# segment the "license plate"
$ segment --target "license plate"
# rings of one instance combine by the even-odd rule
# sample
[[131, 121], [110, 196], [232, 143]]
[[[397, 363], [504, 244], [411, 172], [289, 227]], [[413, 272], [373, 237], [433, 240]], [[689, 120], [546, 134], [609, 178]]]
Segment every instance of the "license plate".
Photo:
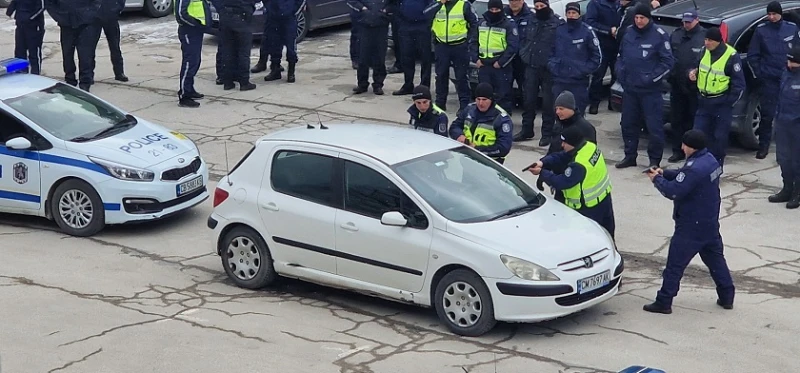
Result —
[[203, 186], [203, 179], [202, 175], [193, 179], [179, 184], [176, 188], [177, 196], [179, 197], [196, 190]]
[[605, 271], [605, 272], [582, 279], [577, 282], [578, 293], [581, 294], [595, 290], [609, 284], [611, 278], [610, 271]]
[[218, 21], [219, 19], [219, 14], [217, 13], [212, 13], [212, 21]]

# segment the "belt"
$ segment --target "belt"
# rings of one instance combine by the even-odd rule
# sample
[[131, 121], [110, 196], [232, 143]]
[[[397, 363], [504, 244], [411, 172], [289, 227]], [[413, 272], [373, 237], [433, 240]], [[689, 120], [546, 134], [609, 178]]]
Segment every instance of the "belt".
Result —
[[728, 93], [726, 92], [720, 94], [712, 95], [705, 94], [701, 92], [700, 91], [700, 95], [704, 98], [716, 98], [725, 96]]

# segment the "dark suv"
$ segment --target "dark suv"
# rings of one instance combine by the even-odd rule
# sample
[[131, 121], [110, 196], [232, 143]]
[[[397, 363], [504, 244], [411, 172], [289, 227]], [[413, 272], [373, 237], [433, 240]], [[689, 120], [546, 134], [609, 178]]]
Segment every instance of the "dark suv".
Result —
[[[742, 99], [733, 109], [733, 122], [731, 131], [743, 148], [754, 150], [759, 147], [756, 132], [761, 120], [757, 94], [753, 90], [754, 75], [746, 59], [749, 45], [756, 26], [766, 18], [766, 6], [772, 0], [695, 0], [697, 1], [680, 1], [654, 10], [652, 14], [654, 22], [669, 33], [682, 26], [682, 14], [695, 9], [695, 2], [701, 25], [705, 27], [719, 27], [725, 41], [736, 49], [748, 68], [744, 69], [747, 85]], [[781, 1], [784, 19], [797, 23], [800, 18], [800, 1]], [[623, 89], [619, 83], [614, 83], [611, 92], [611, 106], [616, 111], [621, 111]], [[664, 104], [664, 120], [666, 124], [670, 120], [669, 85], [665, 83], [663, 96]]]

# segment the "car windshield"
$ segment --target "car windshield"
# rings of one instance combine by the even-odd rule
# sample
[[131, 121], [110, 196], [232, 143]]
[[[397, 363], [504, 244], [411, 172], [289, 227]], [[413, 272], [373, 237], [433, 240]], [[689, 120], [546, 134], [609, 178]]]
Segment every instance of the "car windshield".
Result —
[[397, 164], [393, 168], [398, 175], [439, 213], [449, 220], [462, 223], [483, 222], [533, 210], [545, 202], [544, 197], [515, 175], [494, 161], [483, 156], [472, 148], [463, 146], [434, 153]]
[[90, 139], [122, 124], [131, 123], [132, 118], [83, 91], [62, 83], [58, 83], [46, 89], [3, 101], [3, 102], [24, 116], [52, 135], [63, 140]]

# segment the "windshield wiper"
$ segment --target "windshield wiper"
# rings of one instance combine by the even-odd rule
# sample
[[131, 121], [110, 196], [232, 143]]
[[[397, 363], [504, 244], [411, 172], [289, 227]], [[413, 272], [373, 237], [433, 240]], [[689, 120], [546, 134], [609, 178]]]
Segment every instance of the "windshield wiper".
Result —
[[121, 120], [112, 126], [101, 131], [93, 136], [92, 135], [92, 139], [101, 137], [121, 128], [126, 128], [134, 125], [138, 123], [135, 117], [129, 114], [126, 114], [124, 119]]
[[69, 141], [74, 142], [85, 142], [93, 139], [88, 137], [83, 136], [79, 136], [69, 140]]
[[541, 204], [537, 201], [528, 201], [527, 204], [516, 208], [510, 209], [491, 218], [487, 221], [493, 221], [503, 217], [511, 216], [524, 211], [528, 211], [533, 210], [541, 206]]

